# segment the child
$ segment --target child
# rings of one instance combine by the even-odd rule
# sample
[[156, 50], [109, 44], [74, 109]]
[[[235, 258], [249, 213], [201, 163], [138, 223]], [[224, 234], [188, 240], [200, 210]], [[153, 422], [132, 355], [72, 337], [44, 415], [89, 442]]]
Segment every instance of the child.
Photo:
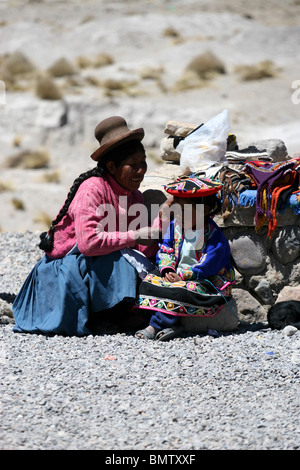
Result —
[[[181, 329], [177, 327], [180, 317], [190, 315], [207, 317], [216, 315], [225, 303], [231, 296], [232, 285], [234, 281], [234, 271], [230, 262], [230, 248], [227, 239], [212, 218], [220, 210], [220, 202], [215, 194], [223, 187], [220, 183], [205, 178], [201, 179], [191, 176], [181, 178], [165, 187], [166, 191], [174, 196], [174, 202], [181, 210], [181, 218], [174, 209], [174, 218], [170, 223], [166, 234], [157, 254], [157, 269], [147, 275], [140, 285], [139, 290], [139, 298], [136, 308], [145, 309], [152, 313], [149, 324], [145, 329], [136, 332], [136, 337], [144, 339], [153, 339], [165, 341], [178, 335]], [[197, 220], [197, 216], [202, 203], [202, 224]], [[188, 210], [190, 215], [186, 217]]]

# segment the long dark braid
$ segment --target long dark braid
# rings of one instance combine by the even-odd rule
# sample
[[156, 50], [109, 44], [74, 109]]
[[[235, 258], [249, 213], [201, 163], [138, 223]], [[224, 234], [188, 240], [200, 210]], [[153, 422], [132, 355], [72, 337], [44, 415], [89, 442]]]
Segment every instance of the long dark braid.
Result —
[[97, 177], [101, 177], [107, 172], [106, 165], [107, 161], [114, 161], [116, 167], [120, 166], [123, 160], [134, 153], [138, 150], [144, 150], [144, 148], [140, 141], [134, 140], [126, 143], [108, 152], [102, 160], [98, 163], [96, 167], [86, 172], [79, 175], [74, 181], [70, 189], [64, 204], [55, 219], [52, 221], [48, 231], [40, 234], [40, 239], [39, 248], [45, 252], [49, 252], [53, 249], [55, 228], [67, 213], [70, 205], [75, 196], [76, 193], [81, 184], [87, 179], [94, 176]]
[[103, 169], [98, 167], [98, 166], [86, 172], [81, 174], [76, 178], [71, 187], [68, 194], [64, 204], [56, 217], [52, 222], [47, 232], [40, 233], [40, 240], [39, 248], [46, 252], [52, 251], [54, 240], [54, 233], [56, 225], [60, 222], [67, 213], [70, 205], [78, 189], [82, 182], [89, 178], [93, 176], [97, 176], [98, 177], [103, 175]]

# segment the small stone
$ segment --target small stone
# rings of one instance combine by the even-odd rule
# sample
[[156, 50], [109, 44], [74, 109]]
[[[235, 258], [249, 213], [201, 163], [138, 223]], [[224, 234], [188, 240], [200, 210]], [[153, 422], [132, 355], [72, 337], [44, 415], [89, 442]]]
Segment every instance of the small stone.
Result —
[[272, 294], [269, 283], [265, 280], [263, 280], [265, 279], [261, 280], [255, 289], [254, 289], [256, 293], [265, 305], [266, 304], [273, 304], [274, 302], [272, 295]]
[[213, 329], [209, 329], [208, 332], [209, 335], [211, 336], [218, 337], [219, 335], [218, 331]]
[[294, 364], [300, 365], [300, 353], [296, 351], [297, 352], [292, 353], [291, 356], [291, 362]]
[[297, 328], [291, 325], [286, 326], [282, 331], [282, 334], [285, 336], [291, 336], [295, 334], [298, 330]]
[[12, 305], [9, 303], [1, 299], [0, 300], [0, 324], [6, 324], [14, 322], [14, 319], [12, 309]]

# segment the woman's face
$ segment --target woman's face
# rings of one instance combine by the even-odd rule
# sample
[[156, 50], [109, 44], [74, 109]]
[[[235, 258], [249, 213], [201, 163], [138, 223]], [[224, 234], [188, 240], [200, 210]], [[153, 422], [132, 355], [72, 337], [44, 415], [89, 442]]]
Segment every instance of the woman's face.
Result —
[[106, 165], [109, 172], [120, 185], [125, 188], [129, 190], [137, 190], [142, 182], [145, 174], [147, 170], [146, 155], [143, 151], [140, 150], [123, 160], [120, 166], [116, 167], [115, 163], [112, 161], [108, 161]]

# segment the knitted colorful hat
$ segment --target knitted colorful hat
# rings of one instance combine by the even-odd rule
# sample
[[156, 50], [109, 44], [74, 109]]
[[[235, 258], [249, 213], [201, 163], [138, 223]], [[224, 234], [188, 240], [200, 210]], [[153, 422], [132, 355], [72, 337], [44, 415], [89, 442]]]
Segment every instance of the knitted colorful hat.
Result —
[[169, 184], [164, 186], [165, 191], [170, 194], [174, 196], [185, 198], [196, 197], [204, 197], [209, 196], [215, 194], [222, 189], [223, 185], [220, 181], [214, 181], [209, 178], [200, 178], [192, 175], [188, 177], [180, 177], [175, 181]]

